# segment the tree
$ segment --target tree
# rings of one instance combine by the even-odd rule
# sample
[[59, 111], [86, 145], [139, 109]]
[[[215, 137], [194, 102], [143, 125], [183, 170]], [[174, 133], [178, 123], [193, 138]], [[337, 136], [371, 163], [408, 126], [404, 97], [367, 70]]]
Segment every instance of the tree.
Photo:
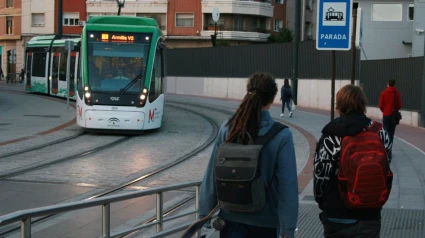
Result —
[[281, 43], [292, 42], [293, 40], [293, 33], [291, 30], [287, 29], [279, 30], [279, 34], [276, 36], [271, 34], [268, 38], [268, 42], [273, 43]]

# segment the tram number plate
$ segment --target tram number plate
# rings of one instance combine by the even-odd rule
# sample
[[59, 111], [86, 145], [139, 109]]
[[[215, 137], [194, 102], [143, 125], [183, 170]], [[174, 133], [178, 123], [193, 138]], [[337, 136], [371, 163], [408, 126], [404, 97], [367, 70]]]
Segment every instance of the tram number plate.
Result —
[[118, 110], [118, 107], [112, 107], [112, 110]]

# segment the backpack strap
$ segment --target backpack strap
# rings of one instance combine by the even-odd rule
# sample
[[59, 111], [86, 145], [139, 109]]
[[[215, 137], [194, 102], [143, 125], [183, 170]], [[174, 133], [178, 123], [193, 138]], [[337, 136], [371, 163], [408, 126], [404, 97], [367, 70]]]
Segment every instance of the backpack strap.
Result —
[[370, 126], [368, 130], [372, 132], [377, 133], [382, 129], [382, 124], [378, 122], [374, 121], [373, 122], [371, 126]]
[[[255, 140], [254, 144], [259, 145], [264, 145], [271, 139], [275, 136], [282, 130], [286, 128], [288, 128], [289, 127], [279, 122], [275, 122], [271, 129], [263, 136], [257, 137]], [[275, 161], [272, 177], [270, 181], [267, 185], [267, 189], [269, 189], [271, 187], [272, 183], [276, 176], [277, 161], [276, 163]], [[261, 171], [261, 163], [259, 163], [258, 170]]]
[[254, 142], [254, 144], [259, 145], [263, 145], [265, 144], [271, 139], [275, 136], [282, 130], [286, 128], [288, 128], [289, 127], [279, 122], [275, 122], [271, 129], [264, 135], [256, 138]]

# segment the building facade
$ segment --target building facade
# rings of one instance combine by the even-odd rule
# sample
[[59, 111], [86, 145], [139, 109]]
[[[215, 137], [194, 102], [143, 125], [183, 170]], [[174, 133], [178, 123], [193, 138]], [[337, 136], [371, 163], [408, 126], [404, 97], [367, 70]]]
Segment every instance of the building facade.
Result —
[[[301, 22], [300, 39], [301, 41], [314, 40], [316, 39], [317, 15], [317, 0], [301, 0]], [[295, 26], [296, 0], [287, 0], [287, 27], [295, 33]]]
[[[216, 25], [212, 18], [212, 11], [216, 6], [220, 12], [220, 18], [217, 24], [217, 41], [231, 45], [261, 43], [266, 42], [269, 35], [278, 33], [279, 29], [286, 27], [286, 3], [282, 0], [205, 0], [201, 1], [193, 0], [175, 0], [143, 1], [127, 1], [121, 11], [121, 15], [141, 16], [152, 17], [156, 20], [166, 36], [167, 42], [167, 46], [171, 48], [192, 47], [209, 47], [212, 45], [211, 40], [211, 35], [214, 34]], [[87, 14], [88, 18], [99, 15], [116, 15], [118, 9], [115, 1], [100, 0], [87, 0]]]
[[[58, 6], [59, 1], [55, 0], [41, 0], [37, 1], [22, 1], [22, 40], [19, 51], [20, 52], [17, 68], [23, 68], [25, 45], [32, 37], [40, 35], [49, 35], [58, 34], [59, 20], [59, 4]], [[86, 19], [86, 6], [85, 1], [62, 0], [62, 35], [80, 35]]]
[[0, 0], [0, 5], [0, 65], [3, 71], [4, 76], [13, 73], [20, 72], [20, 68], [22, 65], [22, 45], [21, 34], [22, 30], [21, 27], [22, 15], [21, 0]]
[[358, 6], [362, 12], [362, 39], [361, 56], [362, 60], [386, 59], [395, 58], [403, 58], [424, 55], [424, 40], [425, 18], [425, 0], [378, 0], [374, 1], [364, 0], [358, 0]]

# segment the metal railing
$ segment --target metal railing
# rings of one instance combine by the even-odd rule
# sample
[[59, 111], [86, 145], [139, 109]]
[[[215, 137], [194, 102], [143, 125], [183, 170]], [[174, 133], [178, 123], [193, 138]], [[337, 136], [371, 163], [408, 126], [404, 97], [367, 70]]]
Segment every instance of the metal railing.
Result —
[[[31, 218], [35, 217], [53, 215], [66, 212], [84, 209], [102, 205], [102, 237], [106, 238], [119, 237], [129, 234], [136, 231], [156, 225], [156, 234], [151, 237], [162, 237], [186, 229], [191, 223], [183, 224], [167, 230], [163, 230], [163, 223], [169, 221], [190, 215], [195, 214], [195, 218], [198, 219], [199, 196], [201, 181], [193, 181], [195, 182], [190, 182], [148, 189], [143, 191], [130, 192], [117, 195], [113, 195], [97, 198], [90, 200], [81, 201], [49, 206], [42, 207], [14, 212], [0, 217], [0, 227], [6, 225], [16, 222], [21, 222], [21, 238], [31, 238]], [[156, 221], [151, 222], [116, 233], [111, 235], [110, 228], [110, 204], [116, 202], [147, 196], [156, 194]], [[164, 218], [163, 207], [163, 193], [169, 191], [181, 189], [191, 187], [196, 187], [195, 204], [195, 209], [190, 210], [182, 214]]]
[[21, 81], [20, 73], [7, 73], [6, 78], [5, 76], [6, 80], [6, 83], [15, 83], [15, 84]]

